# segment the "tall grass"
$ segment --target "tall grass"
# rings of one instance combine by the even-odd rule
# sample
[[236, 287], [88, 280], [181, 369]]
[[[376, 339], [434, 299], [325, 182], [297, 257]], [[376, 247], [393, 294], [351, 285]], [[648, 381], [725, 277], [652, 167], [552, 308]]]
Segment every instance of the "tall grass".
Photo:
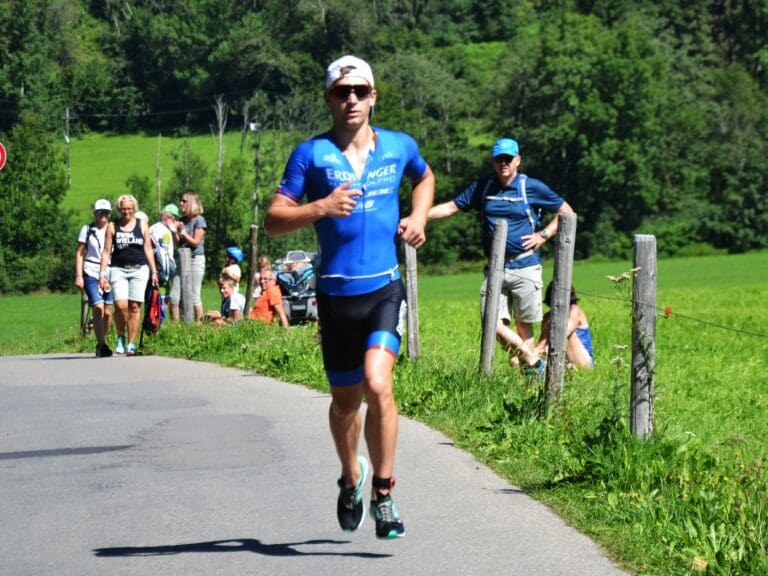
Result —
[[[596, 369], [568, 373], [562, 401], [549, 419], [544, 417], [542, 387], [509, 367], [498, 349], [492, 377], [479, 377], [480, 324], [478, 294], [481, 273], [419, 278], [422, 357], [413, 363], [401, 356], [396, 374], [396, 393], [401, 412], [446, 432], [461, 446], [562, 515], [568, 522], [596, 539], [625, 567], [644, 575], [695, 574], [706, 566], [706, 574], [766, 574], [768, 537], [766, 459], [768, 383], [764, 377], [768, 356], [768, 311], [763, 300], [768, 288], [764, 253], [660, 261], [658, 307], [671, 307], [672, 315], [657, 320], [656, 432], [651, 440], [638, 443], [628, 431], [631, 321], [628, 288], [605, 278], [629, 270], [629, 263], [575, 263], [574, 280], [595, 335]], [[324, 389], [326, 385], [315, 332], [311, 326], [287, 332], [253, 323], [244, 323], [221, 330], [208, 326], [166, 326], [146, 343], [146, 352], [213, 361]], [[15, 316], [38, 334], [38, 341], [22, 351], [92, 350], [93, 341], [76, 337], [76, 301], [46, 305], [51, 312], [67, 306], [73, 334], [30, 326], [38, 315], [27, 312], [54, 296], [26, 299], [26, 316]], [[0, 352], [18, 351], [23, 332], [17, 330], [13, 343], [0, 338]], [[20, 300], [4, 298], [0, 302], [3, 319], [9, 307], [24, 305]], [[207, 308], [215, 305], [215, 293], [207, 291]]]

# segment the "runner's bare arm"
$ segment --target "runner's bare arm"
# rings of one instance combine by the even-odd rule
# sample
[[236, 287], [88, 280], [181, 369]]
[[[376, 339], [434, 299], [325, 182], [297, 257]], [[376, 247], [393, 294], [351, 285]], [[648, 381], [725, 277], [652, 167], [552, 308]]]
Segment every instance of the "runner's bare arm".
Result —
[[356, 189], [350, 189], [351, 181], [348, 181], [334, 189], [332, 193], [324, 198], [303, 204], [299, 204], [293, 200], [280, 194], [276, 194], [273, 198], [264, 221], [265, 230], [269, 235], [274, 236], [290, 233], [314, 222], [324, 217], [345, 217], [350, 215], [356, 203], [356, 199], [361, 195], [361, 191]]
[[426, 242], [425, 227], [428, 213], [432, 205], [434, 198], [434, 192], [435, 180], [433, 172], [428, 166], [427, 169], [420, 179], [413, 183], [412, 198], [412, 210], [410, 215], [405, 218], [401, 219], [398, 229], [398, 233], [403, 240], [417, 249]]

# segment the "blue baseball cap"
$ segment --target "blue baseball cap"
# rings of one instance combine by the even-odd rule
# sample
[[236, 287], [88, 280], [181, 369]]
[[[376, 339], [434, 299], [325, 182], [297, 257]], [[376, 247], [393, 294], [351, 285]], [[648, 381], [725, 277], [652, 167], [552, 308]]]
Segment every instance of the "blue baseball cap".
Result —
[[504, 155], [513, 156], [519, 156], [519, 147], [516, 140], [508, 138], [501, 138], [495, 142], [492, 151], [492, 157], [496, 157]]

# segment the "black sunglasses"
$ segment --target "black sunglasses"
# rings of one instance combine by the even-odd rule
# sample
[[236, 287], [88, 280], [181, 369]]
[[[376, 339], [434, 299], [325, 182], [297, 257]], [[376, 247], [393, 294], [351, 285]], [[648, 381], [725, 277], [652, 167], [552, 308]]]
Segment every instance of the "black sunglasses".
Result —
[[504, 164], [509, 164], [514, 160], [515, 156], [507, 155], [502, 155], [498, 156], [493, 158], [493, 159], [495, 163], [499, 165]]
[[367, 85], [337, 85], [330, 89], [329, 92], [334, 98], [341, 100], [347, 100], [352, 93], [354, 93], [358, 100], [364, 100], [370, 97], [373, 89]]
[[93, 213], [97, 216], [106, 216], [110, 215], [111, 211], [105, 210], [98, 210]]

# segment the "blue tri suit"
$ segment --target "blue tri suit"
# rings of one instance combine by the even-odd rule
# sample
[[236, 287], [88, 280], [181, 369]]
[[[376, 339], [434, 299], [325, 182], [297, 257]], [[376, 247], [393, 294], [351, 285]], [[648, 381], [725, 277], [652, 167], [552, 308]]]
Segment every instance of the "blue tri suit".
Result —
[[374, 149], [370, 152], [361, 177], [357, 177], [350, 163], [327, 132], [301, 143], [291, 154], [276, 193], [299, 203], [305, 198], [309, 202], [327, 197], [340, 185], [351, 180], [350, 190], [362, 191], [351, 214], [344, 217], [324, 217], [314, 223], [320, 247], [320, 261], [318, 279], [318, 307], [324, 365], [331, 386], [352, 386], [362, 381], [365, 351], [376, 347], [398, 357], [405, 307], [404, 294], [397, 261], [396, 240], [400, 217], [398, 192], [402, 176], [418, 181], [429, 169], [414, 139], [408, 134], [372, 127], [376, 137]]
[[373, 128], [377, 137], [375, 147], [367, 160], [362, 178], [357, 178], [350, 164], [328, 133], [316, 136], [298, 146], [291, 155], [276, 193], [298, 202], [305, 196], [309, 202], [326, 197], [338, 186], [351, 180], [350, 189], [359, 189], [363, 192], [350, 216], [337, 218], [325, 217], [314, 224], [321, 250], [321, 258], [318, 291], [331, 296], [350, 296], [370, 293], [399, 278], [395, 239], [400, 218], [398, 189], [403, 175], [413, 180], [422, 177], [427, 169], [427, 163], [421, 156], [415, 140], [405, 133]]

